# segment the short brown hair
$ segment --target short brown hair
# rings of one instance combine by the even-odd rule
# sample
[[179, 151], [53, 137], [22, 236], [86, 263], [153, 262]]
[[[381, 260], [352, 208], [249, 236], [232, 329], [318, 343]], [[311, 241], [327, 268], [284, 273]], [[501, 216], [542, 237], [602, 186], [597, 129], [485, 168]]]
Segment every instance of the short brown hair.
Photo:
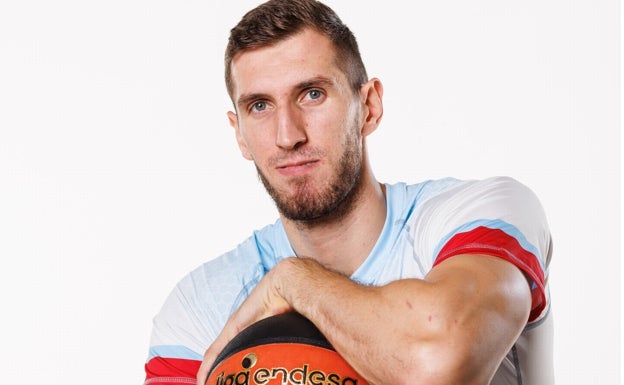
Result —
[[359, 91], [360, 86], [368, 80], [367, 74], [354, 35], [333, 10], [321, 2], [314, 0], [270, 0], [249, 11], [231, 31], [225, 55], [225, 77], [226, 85], [229, 95], [233, 97], [233, 81], [231, 77], [231, 62], [236, 54], [249, 49], [271, 45], [283, 40], [299, 32], [305, 28], [312, 28], [327, 36], [332, 42], [336, 50], [336, 62], [339, 67], [346, 75], [354, 92]]

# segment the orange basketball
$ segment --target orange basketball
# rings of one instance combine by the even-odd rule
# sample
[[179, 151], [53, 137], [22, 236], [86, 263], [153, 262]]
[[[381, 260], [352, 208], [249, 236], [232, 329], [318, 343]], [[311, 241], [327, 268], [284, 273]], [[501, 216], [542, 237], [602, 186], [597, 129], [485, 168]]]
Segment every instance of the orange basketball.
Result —
[[270, 317], [253, 324], [244, 330], [231, 341], [218, 356], [209, 374], [206, 385], [357, 385], [369, 385], [333, 348], [312, 322], [301, 315], [293, 312]]

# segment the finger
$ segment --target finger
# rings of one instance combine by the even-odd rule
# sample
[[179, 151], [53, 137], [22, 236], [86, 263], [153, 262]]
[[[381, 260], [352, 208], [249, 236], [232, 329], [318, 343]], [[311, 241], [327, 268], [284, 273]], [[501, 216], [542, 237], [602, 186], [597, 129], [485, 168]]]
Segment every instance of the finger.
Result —
[[228, 321], [219, 335], [208, 348], [204, 354], [204, 357], [197, 374], [197, 385], [205, 385], [206, 380], [208, 379], [209, 372], [218, 355], [241, 329], [238, 322], [237, 317], [238, 312], [235, 312]]
[[197, 374], [197, 385], [205, 385], [211, 368], [218, 355], [233, 338], [241, 331], [250, 325], [264, 318], [277, 314], [286, 312], [292, 309], [282, 296], [275, 295], [275, 291], [271, 289], [269, 275], [267, 275], [243, 302], [239, 308], [231, 315], [219, 335], [205, 352], [204, 357]]
[[197, 374], [197, 379], [196, 381], [197, 385], [205, 385], [208, 378], [209, 372], [219, 352], [222, 350], [221, 343], [216, 341], [205, 351], [204, 357]]
[[197, 373], [197, 385], [204, 385], [208, 378], [209, 372], [218, 355], [225, 347], [238, 333], [241, 330], [249, 324], [253, 322], [242, 318], [240, 309], [231, 315], [221, 332], [205, 352], [203, 360]]

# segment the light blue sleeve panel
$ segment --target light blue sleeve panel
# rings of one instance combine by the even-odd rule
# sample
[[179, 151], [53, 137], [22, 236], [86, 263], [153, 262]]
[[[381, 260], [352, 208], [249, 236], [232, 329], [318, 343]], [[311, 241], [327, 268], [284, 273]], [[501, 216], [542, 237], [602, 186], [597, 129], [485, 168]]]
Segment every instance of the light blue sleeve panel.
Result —
[[233, 250], [201, 265], [183, 278], [171, 292], [158, 314], [154, 317], [148, 362], [154, 356], [187, 359], [201, 359], [205, 350], [218, 335], [231, 314], [242, 302], [261, 279], [279, 260], [294, 254], [288, 242], [280, 222], [274, 224], [259, 230]]

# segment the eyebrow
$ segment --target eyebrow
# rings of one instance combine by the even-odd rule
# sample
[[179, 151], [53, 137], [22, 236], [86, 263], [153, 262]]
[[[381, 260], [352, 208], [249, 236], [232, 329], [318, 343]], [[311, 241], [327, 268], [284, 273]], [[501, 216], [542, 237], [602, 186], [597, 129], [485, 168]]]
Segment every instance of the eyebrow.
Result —
[[259, 100], [263, 100], [268, 99], [268, 95], [267, 94], [259, 93], [252, 93], [250, 94], [244, 94], [239, 97], [236, 104], [238, 108], [240, 108], [245, 107], [245, 106], [253, 101]]
[[329, 86], [334, 84], [334, 80], [333, 82], [330, 78], [323, 76], [318, 76], [311, 79], [298, 83], [295, 87], [296, 89], [301, 90], [317, 86]]
[[[308, 88], [317, 87], [327, 87], [336, 83], [329, 78], [324, 76], [319, 76], [308, 79], [296, 84], [293, 89], [300, 91]], [[244, 94], [239, 97], [236, 103], [239, 109], [254, 101], [259, 100], [263, 100], [270, 99], [269, 95], [265, 93], [250, 93], [248, 94]]]

